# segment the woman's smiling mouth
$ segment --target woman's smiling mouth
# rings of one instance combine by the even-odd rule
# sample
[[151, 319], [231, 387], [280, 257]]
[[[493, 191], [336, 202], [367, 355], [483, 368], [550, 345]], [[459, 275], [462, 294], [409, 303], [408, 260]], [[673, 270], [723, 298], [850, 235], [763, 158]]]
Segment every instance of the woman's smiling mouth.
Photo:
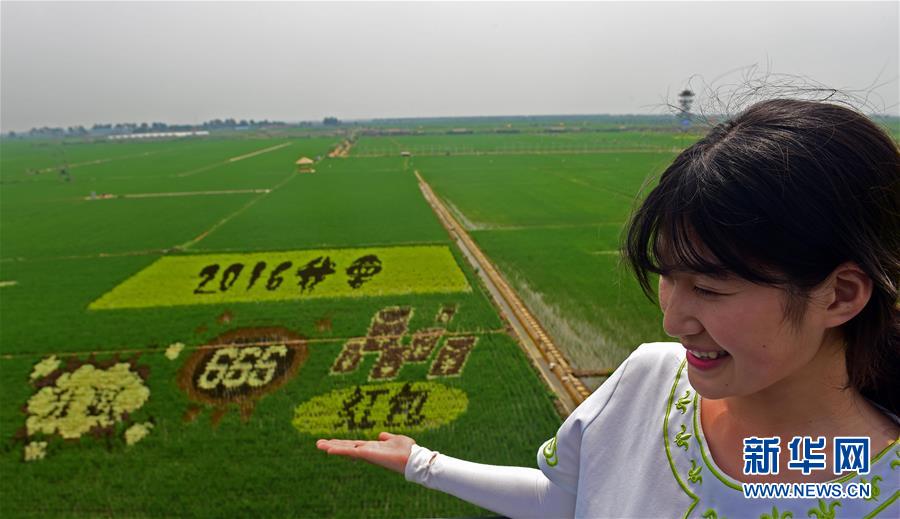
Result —
[[702, 359], [709, 359], [714, 360], [720, 357], [728, 356], [729, 355], [726, 351], [722, 350], [717, 351], [707, 352], [696, 350], [688, 349], [689, 352], [696, 357]]
[[724, 363], [730, 358], [730, 354], [723, 350], [704, 351], [686, 347], [687, 352], [686, 357], [689, 364], [694, 367], [703, 370], [712, 369]]

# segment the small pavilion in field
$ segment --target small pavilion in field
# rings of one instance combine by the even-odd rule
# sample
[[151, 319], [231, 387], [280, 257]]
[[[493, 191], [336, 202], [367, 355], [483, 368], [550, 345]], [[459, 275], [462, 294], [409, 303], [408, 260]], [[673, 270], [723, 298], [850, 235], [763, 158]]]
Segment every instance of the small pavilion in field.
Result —
[[298, 173], [314, 173], [315, 171], [313, 168], [314, 161], [310, 158], [303, 156], [294, 163], [296, 164]]

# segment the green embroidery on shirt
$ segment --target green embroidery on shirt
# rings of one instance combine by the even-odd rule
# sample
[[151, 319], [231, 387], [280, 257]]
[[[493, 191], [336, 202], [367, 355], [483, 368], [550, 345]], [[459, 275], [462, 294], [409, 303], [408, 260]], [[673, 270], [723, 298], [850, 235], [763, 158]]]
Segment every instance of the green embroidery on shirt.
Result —
[[702, 470], [702, 466], [697, 466], [696, 460], [691, 459], [691, 468], [688, 474], [688, 479], [693, 483], [697, 483], [702, 484], [702, 477], [700, 473]]
[[691, 497], [691, 503], [683, 515], [684, 519], [690, 516], [697, 504], [699, 499], [691, 490], [689, 486], [683, 480], [676, 466], [671, 447], [669, 431], [669, 420], [674, 417], [672, 409], [675, 398], [676, 387], [677, 388], [687, 361], [683, 359], [676, 372], [674, 381], [668, 397], [665, 415], [663, 422], [662, 440], [671, 471], [673, 476], [687, 496]]
[[865, 515], [863, 519], [871, 519], [879, 515], [882, 511], [886, 509], [900, 497], [900, 490], [896, 490], [891, 497], [884, 500], [873, 511], [866, 515]]
[[[718, 494], [722, 485], [740, 495], [743, 490], [741, 484], [717, 471], [706, 446], [700, 424], [701, 396], [690, 388], [694, 398], [685, 406], [685, 413], [676, 413], [677, 403], [683, 400], [677, 393], [689, 395], [683, 388], [689, 387], [685, 372], [686, 361], [682, 360], [677, 370], [671, 387], [668, 391], [662, 430], [663, 447], [672, 474], [678, 485], [691, 500], [683, 514], [677, 514], [683, 518], [697, 517], [703, 509], [703, 519], [722, 519], [710, 505], [720, 504], [705, 496], [702, 500], [696, 493], [703, 478], [702, 468], [704, 464], [711, 475], [708, 479], [704, 494], [711, 496]], [[894, 518], [900, 499], [900, 491], [890, 486], [874, 500], [853, 499], [845, 510], [840, 501], [819, 500], [817, 507], [808, 509], [808, 517], [818, 519], [836, 519], [838, 506], [842, 516], [847, 514], [864, 519], [871, 519], [889, 515]], [[809, 501], [795, 505], [794, 509], [780, 510], [772, 506], [773, 502], [747, 500], [746, 505], [739, 514], [743, 516], [777, 519], [792, 519], [803, 516], [802, 505], [810, 506]], [[881, 472], [882, 483], [890, 479], [885, 473], [896, 475], [896, 470], [900, 465], [900, 438], [884, 449], [872, 459], [872, 481], [876, 476], [875, 472]], [[844, 483], [854, 480], [859, 481], [860, 474], [851, 473], [828, 483]], [[674, 445], [684, 447], [686, 452], [682, 454], [673, 449]], [[697, 443], [693, 450], [687, 445], [689, 440]], [[676, 422], [680, 427], [680, 433], [676, 434]], [[877, 468], [875, 464], [880, 460], [882, 464]], [[693, 416], [684, 416], [690, 410]], [[686, 427], [693, 426], [690, 433]], [[877, 492], [872, 484], [872, 493]], [[896, 458], [889, 456], [892, 451]], [[701, 456], [695, 455], [698, 449]], [[888, 471], [888, 466], [895, 472]]]
[[558, 464], [557, 447], [557, 439], [555, 435], [554, 437], [545, 447], [543, 451], [547, 465], [553, 467]]
[[725, 476], [721, 474], [715, 465], [711, 461], [711, 456], [708, 452], [708, 449], [701, 437], [702, 435], [701, 419], [700, 415], [701, 413], [702, 401], [698, 395], [695, 395], [695, 399], [693, 407], [693, 415], [692, 419], [693, 429], [699, 432], [695, 436], [696, 442], [702, 458], [709, 472], [719, 481], [726, 486], [742, 493], [742, 486], [735, 483]]
[[[878, 482], [882, 480], [881, 476], [876, 475], [871, 478], [871, 495], [863, 499], [869, 501], [876, 500], [880, 494], [880, 489], [878, 486]], [[860, 478], [860, 482], [865, 484], [870, 482], [865, 478]]]
[[784, 519], [793, 518], [793, 513], [789, 511], [786, 511], [782, 514], [779, 513], [777, 507], [773, 506], [771, 515], [767, 514], [762, 514], [759, 519]]
[[687, 410], [687, 406], [691, 401], [691, 391], [686, 389], [685, 395], [676, 402], [676, 407], [683, 415]]
[[819, 498], [819, 509], [810, 509], [808, 512], [808, 517], [812, 517], [814, 515], [819, 519], [835, 519], [835, 513], [834, 508], [841, 506], [839, 501], [832, 502], [830, 505], [826, 505], [825, 501]]
[[676, 435], [675, 440], [675, 444], [680, 447], [682, 447], [686, 450], [688, 450], [687, 440], [691, 438], [692, 434], [686, 432], [686, 427], [683, 423], [681, 426], [681, 431]]

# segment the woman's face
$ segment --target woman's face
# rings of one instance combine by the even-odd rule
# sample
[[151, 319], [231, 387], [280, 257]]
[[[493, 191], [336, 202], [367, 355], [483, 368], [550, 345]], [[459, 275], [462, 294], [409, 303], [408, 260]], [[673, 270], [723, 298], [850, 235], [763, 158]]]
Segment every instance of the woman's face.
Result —
[[[704, 398], [715, 399], [737, 396], [746, 396], [802, 382], [802, 377], [810, 375], [810, 370], [804, 370], [818, 354], [824, 339], [825, 325], [817, 322], [816, 312], [807, 312], [801, 324], [795, 329], [785, 317], [783, 310], [784, 290], [755, 284], [737, 277], [716, 278], [689, 272], [676, 272], [659, 278], [659, 302], [664, 315], [663, 326], [667, 334], [677, 338], [687, 350], [688, 376], [691, 384]], [[696, 355], [710, 357], [705, 360]]]

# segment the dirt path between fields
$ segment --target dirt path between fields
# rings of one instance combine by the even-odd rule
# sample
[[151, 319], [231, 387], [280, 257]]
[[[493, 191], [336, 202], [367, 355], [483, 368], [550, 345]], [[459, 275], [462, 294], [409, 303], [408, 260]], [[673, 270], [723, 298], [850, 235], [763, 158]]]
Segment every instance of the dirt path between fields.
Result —
[[273, 151], [291, 145], [291, 142], [287, 142], [278, 145], [269, 147], [242, 155], [230, 158], [223, 161], [220, 161], [183, 172], [171, 176], [175, 177], [185, 177], [194, 175], [223, 165], [242, 160]]
[[338, 144], [333, 150], [329, 152], [327, 156], [331, 158], [347, 158], [354, 143], [346, 139]]
[[102, 158], [84, 162], [53, 166], [34, 170], [38, 173], [44, 173], [57, 171], [64, 167], [70, 169], [81, 167], [106, 163], [114, 161], [152, 155], [168, 151], [169, 149], [160, 150], [140, 153], [108, 158]]
[[246, 154], [231, 158], [227, 159], [227, 162], [234, 162], [242, 160], [273, 151], [292, 145], [288, 142]]
[[259, 196], [252, 199], [232, 213], [226, 216], [217, 222], [211, 227], [193, 239], [175, 247], [180, 250], [185, 250], [195, 245], [223, 225], [235, 217], [239, 215], [269, 195], [282, 187], [297, 176], [292, 172], [287, 177], [272, 188], [267, 190]]
[[[580, 150], [576, 149], [542, 150], [478, 150], [449, 152], [445, 150], [441, 151], [419, 151], [410, 150], [414, 156], [422, 157], [435, 156], [495, 156], [518, 155], [581, 155], [615, 153], [678, 153], [682, 149], [664, 148], [611, 148], [609, 149], [592, 149]], [[394, 156], [393, 152], [363, 151], [355, 154], [356, 157], [363, 158]]]
[[547, 172], [552, 176], [568, 182], [573, 183], [581, 187], [596, 191], [610, 194], [618, 197], [629, 202], [634, 202], [634, 196], [627, 193], [623, 192], [603, 186], [596, 186], [582, 180], [574, 178], [564, 175], [551, 172]]
[[82, 199], [90, 200], [127, 199], [158, 198], [194, 196], [225, 195], [238, 194], [250, 194], [269, 193], [272, 189], [262, 188], [260, 189], [219, 190], [203, 191], [175, 192], [145, 193], [137, 193], [117, 195], [105, 193], [99, 194], [95, 197], [87, 196]]
[[511, 330], [518, 336], [520, 345], [546, 383], [558, 395], [558, 409], [563, 416], [567, 416], [585, 399], [590, 395], [590, 390], [581, 382], [565, 357], [555, 344], [542, 326], [499, 272], [462, 227], [417, 171], [414, 171], [423, 195], [438, 217], [441, 223], [456, 242], [485, 284], [504, 319], [509, 323]]

